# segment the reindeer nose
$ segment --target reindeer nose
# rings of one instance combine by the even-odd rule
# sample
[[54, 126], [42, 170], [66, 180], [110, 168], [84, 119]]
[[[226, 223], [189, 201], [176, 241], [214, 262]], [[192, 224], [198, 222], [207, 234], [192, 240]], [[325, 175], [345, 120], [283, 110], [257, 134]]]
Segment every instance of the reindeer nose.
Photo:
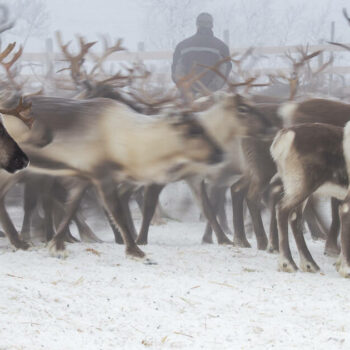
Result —
[[17, 156], [14, 161], [14, 167], [16, 170], [20, 170], [25, 168], [27, 167], [29, 163], [29, 161], [28, 157], [24, 154]]

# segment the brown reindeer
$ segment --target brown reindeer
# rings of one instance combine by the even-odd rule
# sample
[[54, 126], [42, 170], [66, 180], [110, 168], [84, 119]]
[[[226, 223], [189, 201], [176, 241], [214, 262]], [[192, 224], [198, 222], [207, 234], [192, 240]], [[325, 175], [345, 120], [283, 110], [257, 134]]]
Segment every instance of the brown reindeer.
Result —
[[[284, 125], [288, 126], [306, 123], [316, 123], [314, 122], [324, 123], [340, 127], [344, 127], [347, 122], [350, 121], [350, 104], [344, 103], [339, 101], [323, 99], [311, 99], [300, 102], [289, 102], [281, 106], [279, 113], [283, 119]], [[332, 256], [338, 256], [339, 253], [338, 238], [340, 226], [340, 219], [338, 213], [340, 203], [336, 198], [332, 198], [331, 204], [332, 208], [332, 222], [326, 239], [325, 250], [325, 254]]]
[[290, 221], [291, 227], [295, 238], [300, 256], [302, 271], [314, 272], [320, 270], [306, 246], [301, 225], [302, 203], [313, 193], [324, 194], [343, 200], [346, 194], [346, 188], [348, 184], [348, 176], [346, 170], [342, 144], [343, 138], [343, 128], [331, 125], [316, 123], [311, 124], [302, 124], [283, 129], [278, 133], [271, 147], [271, 154], [277, 165], [279, 175], [283, 184], [283, 197], [277, 208], [277, 214], [279, 241], [279, 250], [280, 258], [279, 265], [281, 270], [291, 272], [297, 269], [290, 251], [288, 239], [288, 218]]

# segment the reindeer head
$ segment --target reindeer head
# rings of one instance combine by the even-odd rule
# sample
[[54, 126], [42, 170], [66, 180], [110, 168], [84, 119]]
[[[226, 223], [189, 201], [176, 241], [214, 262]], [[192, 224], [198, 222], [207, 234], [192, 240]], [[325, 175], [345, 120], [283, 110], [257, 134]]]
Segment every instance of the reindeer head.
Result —
[[223, 154], [222, 151], [217, 144], [209, 135], [201, 124], [195, 117], [193, 114], [187, 113], [185, 113], [175, 116], [171, 122], [172, 127], [177, 131], [184, 140], [185, 146], [189, 156], [195, 161], [204, 162], [208, 164], [213, 164], [221, 162], [223, 158]]
[[221, 92], [216, 94], [213, 106], [200, 114], [201, 119], [206, 130], [223, 149], [230, 149], [231, 143], [236, 141], [237, 137], [258, 135], [266, 132], [272, 126], [270, 121], [247, 99], [240, 95], [232, 93]]
[[20, 148], [10, 135], [8, 133], [3, 124], [2, 117], [0, 119], [0, 168], [4, 169], [8, 172], [13, 173], [26, 167], [29, 162], [28, 158], [24, 152]]

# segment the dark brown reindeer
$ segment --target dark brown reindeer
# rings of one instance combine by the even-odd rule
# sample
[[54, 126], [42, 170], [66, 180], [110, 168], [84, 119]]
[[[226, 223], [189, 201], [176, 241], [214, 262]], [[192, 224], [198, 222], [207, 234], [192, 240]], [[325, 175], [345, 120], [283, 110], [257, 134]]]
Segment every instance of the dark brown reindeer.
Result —
[[305, 242], [301, 224], [302, 204], [313, 193], [335, 197], [340, 200], [345, 199], [348, 182], [348, 176], [346, 170], [342, 144], [343, 140], [343, 128], [331, 125], [316, 123], [311, 124], [302, 124], [283, 129], [278, 133], [271, 147], [271, 154], [277, 165], [278, 174], [282, 181], [284, 194], [282, 199], [277, 208], [277, 214], [279, 241], [279, 249], [280, 255], [279, 266], [281, 270], [290, 272], [295, 271], [297, 267], [292, 257], [288, 240], [288, 218], [290, 221], [291, 227], [296, 241], [301, 261], [301, 267], [303, 271], [314, 272], [320, 270], [309, 251]]
[[[255, 234], [256, 234], [259, 249], [266, 249], [267, 245], [267, 240], [265, 230], [262, 222], [260, 210], [260, 204], [262, 195], [276, 171], [275, 165], [269, 153], [269, 149], [273, 139], [273, 134], [269, 135], [265, 135], [263, 138], [254, 136], [246, 137], [242, 138], [241, 142], [242, 156], [244, 159], [243, 174], [239, 181], [231, 187], [231, 193], [233, 213], [234, 242], [240, 246], [247, 247], [251, 247], [246, 238], [243, 219], [243, 200], [246, 200], [252, 219]], [[292, 72], [290, 77], [283, 76], [283, 79], [288, 81], [290, 89], [290, 99], [293, 99], [297, 91], [298, 82], [304, 65], [319, 54], [319, 51], [309, 54], [306, 49], [300, 48], [298, 52], [300, 57], [298, 60], [289, 55], [289, 61], [292, 62]], [[269, 120], [271, 125], [277, 130], [283, 125], [277, 113], [280, 104], [256, 104], [255, 108], [265, 115]], [[269, 250], [272, 251], [278, 250], [278, 243], [276, 239], [277, 231], [274, 219], [274, 200], [269, 203], [271, 211], [270, 237], [269, 244]], [[208, 224], [206, 230], [203, 240], [207, 242], [211, 240], [211, 231]], [[272, 190], [271, 197], [276, 196]]]
[[[344, 127], [346, 123], [350, 120], [350, 105], [339, 101], [322, 99], [311, 99], [300, 103], [294, 102], [288, 103], [282, 106], [280, 112], [286, 126], [307, 123], [316, 123], [314, 122], [324, 123], [340, 127]], [[340, 222], [338, 212], [338, 208], [340, 203], [336, 198], [332, 198], [332, 222], [326, 239], [325, 252], [328, 255], [333, 256], [339, 254], [339, 248], [337, 243], [340, 226]]]

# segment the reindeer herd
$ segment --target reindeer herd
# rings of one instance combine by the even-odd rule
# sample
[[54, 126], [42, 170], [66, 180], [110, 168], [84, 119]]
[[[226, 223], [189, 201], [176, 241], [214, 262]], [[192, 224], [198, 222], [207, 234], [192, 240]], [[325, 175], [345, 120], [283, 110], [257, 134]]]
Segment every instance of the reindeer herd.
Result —
[[[313, 236], [325, 239], [325, 254], [338, 257], [336, 268], [343, 277], [350, 277], [350, 196], [348, 196], [350, 159], [350, 104], [333, 98], [312, 98], [300, 93], [301, 75], [310, 70], [310, 61], [321, 53], [299, 49], [298, 58], [288, 55], [292, 65], [291, 77], [280, 75], [279, 79], [289, 80], [290, 96], [279, 97], [268, 95], [262, 84], [254, 84], [256, 78], [247, 77], [241, 82], [227, 80], [226, 91], [210, 94], [203, 88], [203, 97], [194, 99], [191, 92], [191, 85], [199, 82], [201, 75], [210, 70], [220, 74], [218, 66], [204, 67], [200, 74], [191, 74], [178, 83], [186, 98], [181, 98], [173, 91], [165, 92], [165, 87], [158, 88], [147, 84], [150, 75], [141, 64], [124, 69], [124, 73], [108, 74], [103, 65], [109, 55], [122, 49], [121, 41], [110, 47], [106, 46], [102, 56], [92, 55], [90, 49], [96, 43], [87, 43], [79, 36], [80, 53], [74, 55], [58, 33], [57, 39], [68, 65], [64, 89], [61, 80], [56, 80], [54, 93], [45, 93], [44, 89], [37, 93], [26, 94], [17, 66], [22, 53], [11, 43], [0, 55], [3, 79], [0, 85], [0, 112], [6, 116], [0, 125], [0, 224], [11, 243], [17, 249], [28, 249], [35, 221], [53, 256], [67, 257], [65, 242], [77, 242], [68, 227], [72, 221], [76, 222], [80, 237], [95, 242], [101, 241], [92, 231], [81, 213], [81, 204], [94, 198], [93, 205], [103, 207], [99, 214], [104, 213], [113, 230], [116, 242], [125, 244], [126, 254], [138, 258], [146, 256], [139, 246], [147, 244], [150, 225], [157, 208], [160, 193], [167, 184], [183, 180], [189, 185], [207, 221], [203, 242], [211, 244], [213, 231], [218, 243], [250, 248], [250, 244], [246, 237], [244, 207], [249, 211], [258, 249], [279, 253], [279, 270], [290, 272], [298, 270], [289, 246], [288, 229], [290, 225], [299, 254], [301, 271], [312, 272], [320, 270], [305, 242], [303, 228], [307, 224]], [[6, 193], [18, 183], [23, 185], [24, 216], [21, 232], [17, 232], [5, 205]], [[314, 204], [316, 196], [325, 196], [331, 200], [332, 223], [328, 233]], [[132, 196], [140, 202], [142, 217], [140, 232], [136, 232], [129, 205]], [[231, 241], [225, 213], [225, 195], [228, 189], [231, 195], [234, 233]], [[261, 212], [264, 207], [270, 211], [269, 235], [266, 234]], [[238, 68], [251, 50], [235, 62]], [[94, 63], [86, 64], [90, 53]], [[316, 72], [321, 75], [327, 64]], [[39, 207], [43, 208], [43, 215], [39, 215]]]

